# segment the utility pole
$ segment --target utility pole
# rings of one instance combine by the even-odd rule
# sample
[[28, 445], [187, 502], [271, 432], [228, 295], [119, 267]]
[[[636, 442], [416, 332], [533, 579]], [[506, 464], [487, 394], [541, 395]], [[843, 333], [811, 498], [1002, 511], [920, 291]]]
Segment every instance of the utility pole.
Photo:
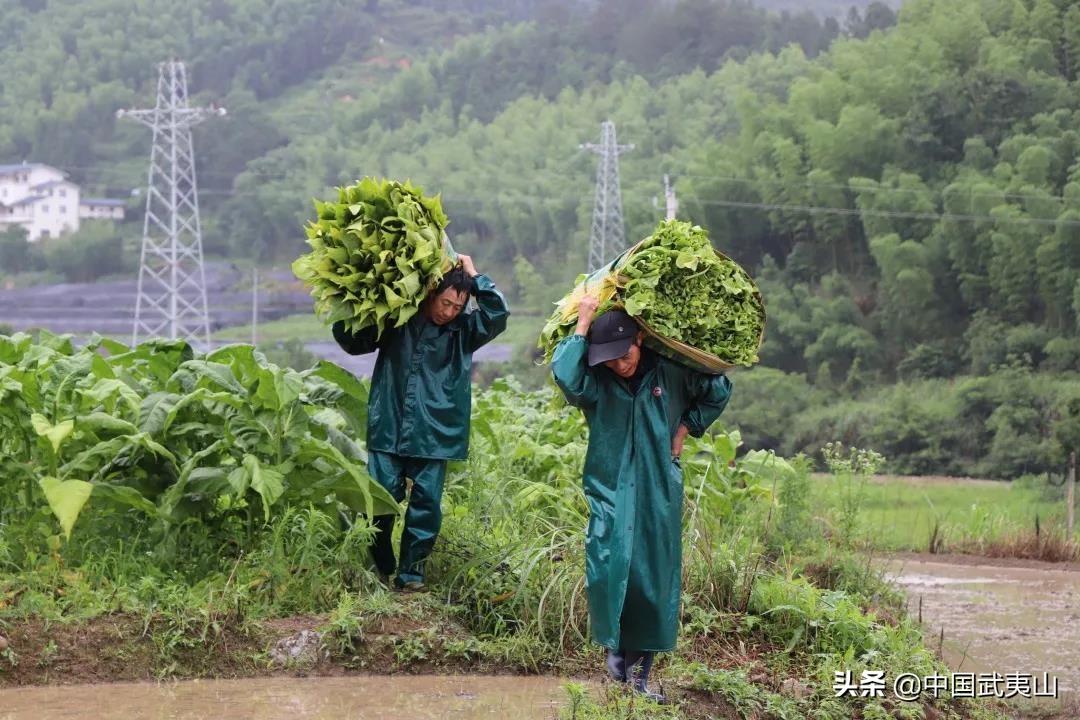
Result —
[[579, 146], [601, 155], [598, 165], [590, 239], [588, 271], [593, 272], [625, 248], [625, 230], [622, 210], [618, 158], [620, 154], [633, 149], [634, 145], [617, 145], [614, 122], [606, 121], [601, 124], [601, 140], [600, 144], [586, 143]]
[[678, 203], [673, 186], [669, 183], [669, 176], [665, 173], [664, 180], [666, 213], [665, 217], [668, 221], [676, 218], [678, 211]]
[[257, 340], [258, 304], [258, 267], [253, 267], [252, 294], [252, 337], [251, 342], [252, 346], [257, 346]]
[[1067, 540], [1072, 543], [1074, 531], [1075, 507], [1075, 495], [1076, 475], [1077, 455], [1076, 451], [1072, 451], [1069, 456], [1069, 465], [1066, 483], [1067, 483]]
[[140, 336], [178, 339], [209, 349], [209, 324], [191, 127], [215, 115], [225, 116], [225, 108], [189, 108], [185, 65], [173, 59], [160, 64], [156, 103], [153, 109], [118, 110], [117, 117], [131, 119], [152, 129], [152, 145], [148, 174], [145, 216], [132, 341], [138, 343]]

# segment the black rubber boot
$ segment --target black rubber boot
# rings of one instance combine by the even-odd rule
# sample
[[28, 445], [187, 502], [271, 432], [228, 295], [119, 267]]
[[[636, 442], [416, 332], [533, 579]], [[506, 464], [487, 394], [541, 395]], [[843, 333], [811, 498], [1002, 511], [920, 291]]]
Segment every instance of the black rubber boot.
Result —
[[625, 656], [621, 650], [614, 650], [608, 649], [606, 663], [608, 672], [611, 678], [616, 681], [625, 683], [627, 681]]
[[375, 517], [372, 522], [376, 530], [374, 541], [371, 550], [376, 567], [381, 576], [389, 581], [389, 577], [393, 576], [397, 568], [392, 543], [392, 536], [396, 515], [381, 515]]
[[626, 656], [626, 676], [632, 684], [634, 690], [651, 700], [660, 704], [667, 704], [667, 698], [660, 693], [648, 691], [648, 678], [654, 661], [655, 653], [650, 651], [627, 651]]

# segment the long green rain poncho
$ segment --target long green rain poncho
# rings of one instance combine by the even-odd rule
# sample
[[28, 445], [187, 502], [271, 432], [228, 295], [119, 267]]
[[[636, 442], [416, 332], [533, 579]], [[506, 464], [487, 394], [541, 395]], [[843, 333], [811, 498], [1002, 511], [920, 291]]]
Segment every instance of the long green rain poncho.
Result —
[[588, 339], [574, 334], [557, 345], [552, 362], [553, 377], [569, 403], [584, 410], [590, 433], [583, 474], [584, 489], [590, 512], [586, 541], [586, 575], [592, 637], [607, 648], [643, 651], [667, 651], [674, 648], [678, 629], [681, 570], [681, 519], [683, 503], [682, 466], [670, 455], [672, 440], [679, 425], [684, 423], [694, 437], [700, 437], [724, 409], [731, 394], [731, 383], [725, 376], [700, 373], [660, 356], [657, 365], [643, 377], [637, 393], [631, 394], [628, 384], [604, 366], [587, 367]]

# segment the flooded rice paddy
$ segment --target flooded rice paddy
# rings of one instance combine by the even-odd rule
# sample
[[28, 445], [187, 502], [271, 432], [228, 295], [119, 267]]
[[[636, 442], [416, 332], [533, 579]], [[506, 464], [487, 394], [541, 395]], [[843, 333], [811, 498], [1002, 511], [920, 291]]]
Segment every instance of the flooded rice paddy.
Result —
[[1074, 693], [1080, 690], [1080, 572], [1051, 564], [1018, 562], [1009, 565], [941, 562], [921, 559], [891, 559], [886, 573], [907, 593], [909, 616], [919, 617], [920, 607], [928, 645], [936, 649], [944, 631], [943, 655], [954, 671], [1040, 674], [1044, 671], [1057, 676], [1060, 691]]

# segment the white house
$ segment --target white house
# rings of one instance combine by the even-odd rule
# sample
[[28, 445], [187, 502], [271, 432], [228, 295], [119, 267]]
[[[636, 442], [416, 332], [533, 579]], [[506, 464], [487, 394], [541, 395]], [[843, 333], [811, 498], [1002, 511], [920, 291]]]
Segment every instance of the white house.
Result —
[[124, 216], [124, 202], [119, 200], [97, 199], [82, 199], [79, 186], [67, 179], [66, 174], [54, 167], [36, 163], [23, 163], [10, 165], [0, 165], [0, 230], [16, 225], [26, 228], [30, 242], [43, 237], [55, 237], [78, 230], [82, 219], [111, 219], [122, 220]]

